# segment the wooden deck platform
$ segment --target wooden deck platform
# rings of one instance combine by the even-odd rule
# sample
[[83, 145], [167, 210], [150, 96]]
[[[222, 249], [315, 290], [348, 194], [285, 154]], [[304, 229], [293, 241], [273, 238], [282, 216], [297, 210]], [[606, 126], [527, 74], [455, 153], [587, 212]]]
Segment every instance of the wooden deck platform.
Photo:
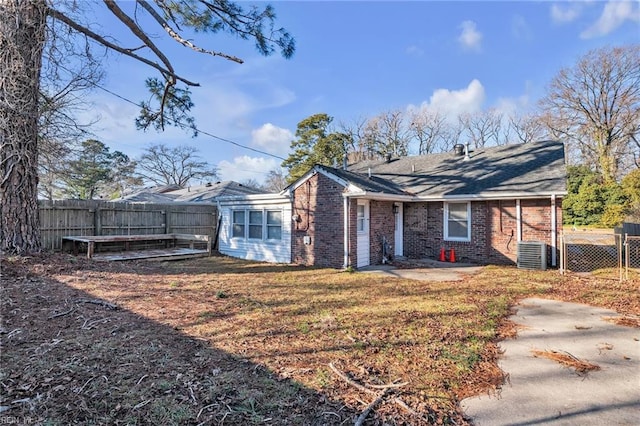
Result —
[[187, 248], [169, 248], [165, 249], [154, 249], [130, 251], [118, 252], [111, 253], [109, 252], [94, 254], [92, 258], [97, 261], [115, 261], [138, 260], [163, 261], [170, 260], [179, 260], [189, 258], [202, 257], [206, 257], [211, 254], [205, 249], [201, 249], [203, 250]]
[[[75, 254], [79, 253], [79, 249], [86, 246], [87, 258], [103, 261], [116, 261], [141, 259], [160, 260], [175, 260], [194, 257], [210, 256], [211, 252], [211, 237], [207, 235], [198, 235], [173, 233], [169, 234], [129, 235], [97, 236], [63, 236], [63, 252], [66, 246]], [[124, 251], [97, 251], [98, 246], [102, 244], [114, 244], [124, 245]], [[151, 248], [137, 249], [132, 245], [148, 243], [157, 247]], [[196, 248], [196, 244], [201, 246], [205, 244], [207, 248]], [[190, 247], [179, 247], [187, 242]]]

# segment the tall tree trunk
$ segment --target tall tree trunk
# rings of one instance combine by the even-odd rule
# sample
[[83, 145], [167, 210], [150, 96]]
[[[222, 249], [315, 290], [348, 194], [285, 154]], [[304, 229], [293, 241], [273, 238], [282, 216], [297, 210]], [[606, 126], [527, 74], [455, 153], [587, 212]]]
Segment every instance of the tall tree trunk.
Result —
[[40, 74], [45, 34], [47, 8], [45, 0], [0, 0], [0, 208], [0, 249], [3, 253], [24, 254], [39, 251], [41, 247], [37, 197], [38, 176], [37, 172], [38, 98]]

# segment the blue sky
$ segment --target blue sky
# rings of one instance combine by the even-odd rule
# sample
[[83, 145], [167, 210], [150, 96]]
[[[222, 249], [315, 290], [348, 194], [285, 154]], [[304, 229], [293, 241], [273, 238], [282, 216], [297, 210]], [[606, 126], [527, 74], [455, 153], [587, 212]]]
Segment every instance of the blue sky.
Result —
[[[297, 50], [293, 58], [287, 61], [277, 54], [270, 57], [260, 57], [250, 42], [237, 40], [224, 35], [192, 36], [201, 47], [237, 55], [246, 61], [242, 65], [192, 52], [163, 37], [161, 28], [154, 31], [178, 73], [202, 85], [192, 89], [197, 126], [208, 133], [285, 158], [298, 122], [315, 113], [328, 113], [337, 121], [351, 122], [387, 111], [427, 105], [437, 107], [451, 114], [489, 108], [525, 112], [534, 107], [550, 80], [561, 68], [573, 65], [581, 55], [594, 48], [640, 42], [640, 8], [638, 2], [627, 1], [515, 2], [310, 2], [272, 2], [277, 14], [277, 24], [289, 30], [296, 38]], [[136, 131], [134, 125], [135, 107], [101, 90], [95, 90], [89, 97], [94, 106], [86, 115], [101, 118], [95, 128], [95, 135], [111, 148], [135, 157], [150, 143], [164, 143], [170, 146], [185, 144], [197, 147], [205, 160], [219, 167], [222, 180], [240, 181], [251, 178], [261, 182], [268, 171], [279, 166], [282, 160], [248, 150], [202, 135], [196, 138], [176, 129], [168, 129], [164, 133]], [[144, 80], [154, 72], [131, 59], [109, 53], [105, 61], [106, 79], [102, 86], [136, 102], [146, 99]], [[120, 24], [97, 6], [91, 19], [124, 44], [131, 40]], [[134, 2], [124, 2], [121, 7], [132, 9]]]

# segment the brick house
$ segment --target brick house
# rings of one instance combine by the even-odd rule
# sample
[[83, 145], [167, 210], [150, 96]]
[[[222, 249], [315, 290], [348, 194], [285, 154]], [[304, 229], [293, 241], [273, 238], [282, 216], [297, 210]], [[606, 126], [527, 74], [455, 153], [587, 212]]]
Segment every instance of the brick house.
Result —
[[556, 267], [558, 239], [562, 224], [561, 200], [566, 194], [566, 174], [563, 143], [545, 140], [534, 143], [485, 148], [469, 152], [460, 144], [454, 152], [359, 162], [342, 169], [317, 165], [280, 194], [291, 209], [290, 239], [291, 263], [329, 267], [362, 267], [400, 256], [410, 258], [438, 258], [441, 249], [455, 250], [457, 260], [483, 264], [510, 264], [516, 262], [518, 241], [537, 241], [546, 243], [548, 264]]

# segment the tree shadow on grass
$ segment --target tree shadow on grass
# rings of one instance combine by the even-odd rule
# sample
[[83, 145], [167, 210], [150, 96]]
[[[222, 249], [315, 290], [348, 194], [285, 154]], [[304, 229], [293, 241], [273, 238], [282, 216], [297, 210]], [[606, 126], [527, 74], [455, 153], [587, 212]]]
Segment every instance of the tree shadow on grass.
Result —
[[279, 378], [266, 368], [212, 347], [209, 343], [186, 335], [172, 328], [123, 309], [114, 309], [106, 302], [33, 271], [26, 262], [2, 261], [2, 286], [0, 342], [2, 351], [0, 377], [3, 387], [0, 398], [1, 416], [12, 419], [54, 424], [216, 424], [239, 425], [271, 423], [282, 425], [329, 425], [347, 423], [358, 414], [343, 404], [291, 380]]
[[53, 260], [59, 273], [65, 270], [76, 270], [80, 268], [87, 271], [134, 271], [140, 275], [156, 274], [164, 272], [170, 274], [176, 273], [183, 274], [221, 273], [240, 274], [281, 273], [300, 271], [326, 270], [326, 268], [284, 264], [276, 264], [238, 259], [219, 254], [215, 254], [209, 257], [203, 257], [190, 259], [154, 261], [154, 260], [100, 261], [66, 253], [50, 253], [42, 256]]

